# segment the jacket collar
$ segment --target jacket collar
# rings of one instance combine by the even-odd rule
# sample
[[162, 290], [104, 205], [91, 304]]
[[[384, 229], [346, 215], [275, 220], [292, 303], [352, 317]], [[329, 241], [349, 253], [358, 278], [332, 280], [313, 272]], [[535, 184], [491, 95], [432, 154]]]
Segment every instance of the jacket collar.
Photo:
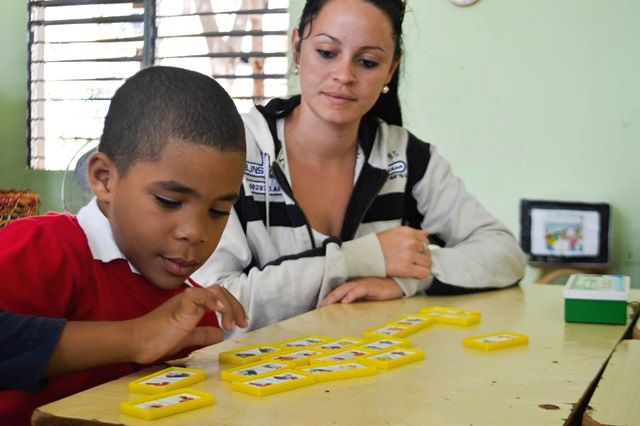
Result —
[[[301, 98], [299, 94], [286, 99], [278, 98], [273, 99], [264, 106], [256, 106], [257, 110], [261, 113], [266, 120], [275, 146], [275, 157], [280, 152], [282, 145], [277, 136], [276, 120], [287, 116], [300, 104]], [[365, 155], [365, 159], [368, 159], [373, 148], [379, 125], [379, 119], [369, 115], [365, 115], [361, 120], [358, 132], [358, 142]]]

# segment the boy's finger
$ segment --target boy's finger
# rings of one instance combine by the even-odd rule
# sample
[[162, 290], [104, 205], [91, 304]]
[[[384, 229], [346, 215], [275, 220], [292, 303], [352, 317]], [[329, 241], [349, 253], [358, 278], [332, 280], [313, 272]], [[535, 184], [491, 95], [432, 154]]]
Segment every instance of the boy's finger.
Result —
[[208, 294], [204, 289], [198, 288], [187, 288], [180, 294], [173, 297], [179, 305], [179, 309], [182, 314], [201, 317], [206, 310], [208, 310]]
[[[211, 292], [217, 299], [215, 310], [221, 314], [221, 324], [225, 330], [233, 330], [235, 327], [235, 313], [233, 309], [232, 296], [222, 287], [215, 285], [208, 288], [207, 291]], [[222, 308], [217, 304], [221, 302]]]
[[220, 318], [221, 326], [227, 330], [233, 329], [233, 312], [230, 306], [231, 304], [226, 295], [219, 286], [214, 285], [206, 289], [210, 293], [212, 298], [212, 302], [211, 304], [212, 310], [219, 312], [221, 314]]
[[222, 341], [222, 332], [219, 328], [208, 326], [210, 327], [197, 327], [189, 333], [183, 342], [185, 347], [198, 346], [206, 346], [217, 343]]
[[246, 327], [248, 324], [248, 317], [241, 303], [225, 288], [219, 287], [220, 291], [221, 291], [227, 295], [227, 299], [229, 302], [229, 308], [233, 311], [235, 323], [236, 324], [241, 327]]

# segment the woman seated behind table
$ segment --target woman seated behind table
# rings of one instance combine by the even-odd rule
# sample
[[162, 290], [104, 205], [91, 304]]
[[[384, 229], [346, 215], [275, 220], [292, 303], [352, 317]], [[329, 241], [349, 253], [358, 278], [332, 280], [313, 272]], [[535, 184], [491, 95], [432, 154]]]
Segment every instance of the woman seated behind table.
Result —
[[[422, 142], [402, 127], [397, 91], [405, 1], [396, 0], [308, 0], [291, 41], [301, 94], [288, 99], [277, 99], [255, 108], [243, 117], [247, 135], [247, 162], [241, 195], [214, 256], [192, 277], [202, 285], [223, 285], [244, 305], [250, 319], [249, 327], [241, 332], [262, 327], [329, 303], [399, 298], [422, 292], [467, 292], [475, 289], [510, 286], [523, 277], [525, 258], [513, 236], [500, 221], [487, 212], [452, 173], [449, 165], [431, 144]], [[429, 245], [442, 246], [431, 251]]]

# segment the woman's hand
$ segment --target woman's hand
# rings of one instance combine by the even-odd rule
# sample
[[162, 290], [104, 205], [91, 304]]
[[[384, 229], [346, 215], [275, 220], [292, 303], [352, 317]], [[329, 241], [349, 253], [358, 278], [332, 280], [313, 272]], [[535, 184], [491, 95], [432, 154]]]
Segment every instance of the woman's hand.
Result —
[[347, 281], [335, 289], [321, 302], [320, 306], [325, 306], [329, 304], [340, 302], [341, 303], [349, 303], [361, 300], [383, 300], [399, 298], [404, 295], [403, 291], [394, 279], [390, 278], [365, 277]]
[[387, 277], [395, 277], [425, 279], [430, 275], [430, 270], [432, 265], [431, 252], [428, 246], [429, 242], [427, 230], [417, 230], [408, 226], [403, 226], [384, 231], [376, 234], [379, 240], [385, 259], [385, 268]]

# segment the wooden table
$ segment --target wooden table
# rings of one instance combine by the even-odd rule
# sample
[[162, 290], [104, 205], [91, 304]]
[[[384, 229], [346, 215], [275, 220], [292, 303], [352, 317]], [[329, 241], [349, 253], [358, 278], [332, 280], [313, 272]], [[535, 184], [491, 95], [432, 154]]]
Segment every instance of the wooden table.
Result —
[[584, 414], [583, 425], [588, 426], [615, 425], [635, 425], [640, 424], [640, 397], [638, 393], [640, 386], [640, 341], [635, 339], [622, 340], [617, 346], [599, 382], [596, 390], [589, 402], [589, 407]]
[[[564, 323], [562, 286], [530, 285], [494, 292], [448, 297], [421, 296], [399, 300], [328, 306], [195, 352], [189, 366], [204, 368], [210, 373], [206, 380], [192, 387], [215, 393], [216, 405], [154, 421], [154, 425], [181, 425], [356, 424], [424, 424], [523, 425], [560, 424], [570, 416], [573, 406], [579, 401], [625, 331], [625, 326]], [[413, 313], [428, 305], [446, 305], [480, 310], [483, 315], [480, 324], [469, 327], [434, 325], [411, 336], [415, 346], [426, 350], [425, 361], [382, 372], [375, 376], [325, 383], [261, 398], [231, 391], [229, 384], [219, 379], [219, 372], [230, 365], [218, 365], [217, 352], [247, 345], [276, 341], [311, 333], [335, 336], [361, 336], [364, 330], [404, 314]], [[33, 416], [37, 424], [69, 418], [116, 424], [149, 425], [149, 422], [119, 414], [118, 407], [120, 402], [133, 398], [127, 391], [127, 382], [150, 372], [148, 370], [97, 387], [39, 408]], [[530, 335], [530, 345], [488, 352], [462, 347], [463, 337], [502, 330], [518, 332]], [[640, 290], [632, 290], [632, 295], [637, 301]]]

